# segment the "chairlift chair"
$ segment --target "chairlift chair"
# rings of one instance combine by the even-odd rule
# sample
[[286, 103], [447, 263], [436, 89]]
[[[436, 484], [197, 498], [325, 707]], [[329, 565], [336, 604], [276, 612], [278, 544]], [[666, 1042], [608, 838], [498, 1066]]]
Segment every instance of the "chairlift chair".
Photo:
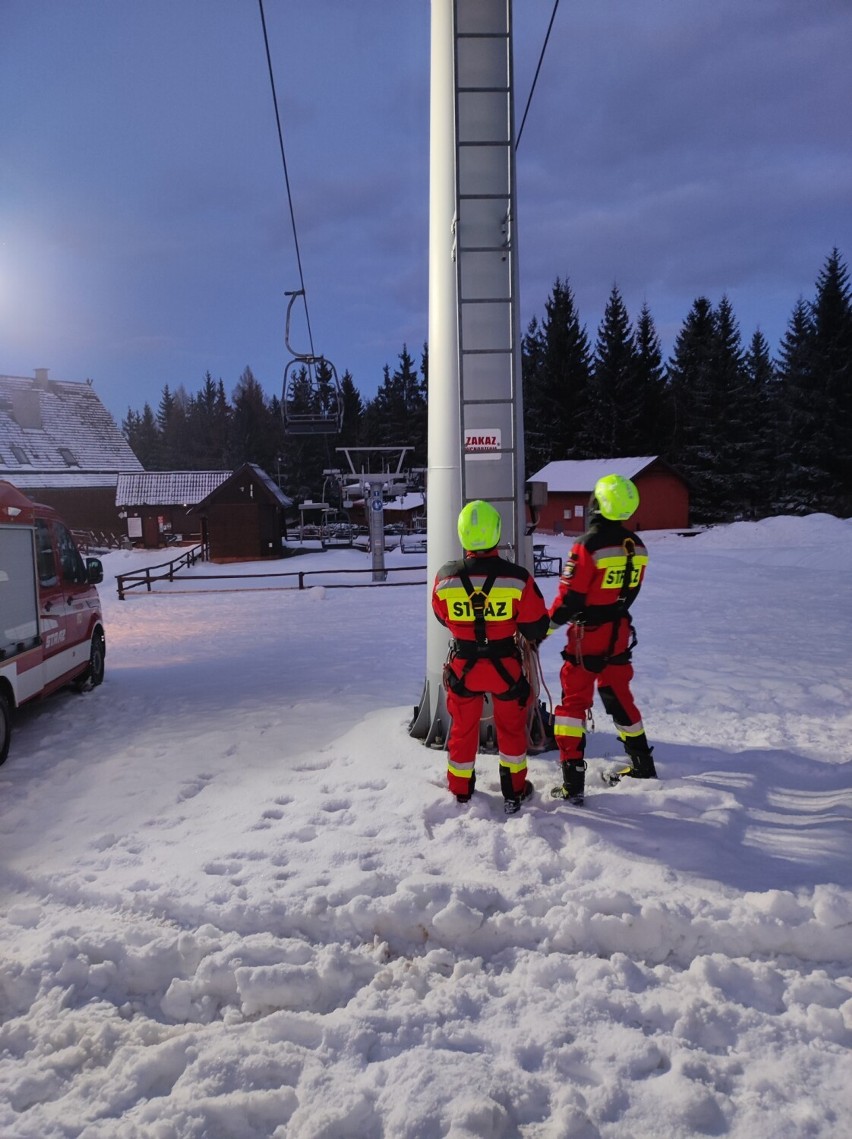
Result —
[[282, 396], [282, 415], [285, 434], [289, 436], [306, 436], [339, 434], [343, 419], [343, 396], [336, 370], [333, 364], [323, 356], [296, 352], [290, 344], [290, 323], [292, 308], [296, 297], [305, 295], [302, 289], [290, 294], [285, 327], [285, 344], [292, 357], [285, 367]]
[[314, 356], [298, 356], [291, 360], [285, 369], [282, 400], [282, 413], [285, 434], [289, 436], [321, 435], [338, 434], [342, 428], [343, 412], [342, 393], [335, 368], [326, 358]]

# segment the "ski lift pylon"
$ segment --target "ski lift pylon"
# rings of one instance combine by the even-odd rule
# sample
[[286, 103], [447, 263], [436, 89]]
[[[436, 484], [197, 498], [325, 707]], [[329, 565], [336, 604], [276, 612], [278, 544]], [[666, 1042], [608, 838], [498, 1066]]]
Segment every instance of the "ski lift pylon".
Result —
[[293, 305], [297, 297], [304, 296], [304, 289], [284, 294], [290, 296], [285, 323], [285, 344], [292, 358], [285, 367], [282, 396], [282, 415], [285, 435], [320, 435], [339, 434], [343, 419], [343, 404], [342, 391], [334, 365], [324, 357], [313, 353], [298, 353], [290, 345], [290, 324]]

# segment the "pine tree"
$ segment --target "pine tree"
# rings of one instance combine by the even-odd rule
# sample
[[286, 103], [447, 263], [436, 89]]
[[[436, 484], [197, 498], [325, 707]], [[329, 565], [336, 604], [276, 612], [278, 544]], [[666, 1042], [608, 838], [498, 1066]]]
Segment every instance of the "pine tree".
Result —
[[403, 345], [397, 368], [392, 374], [388, 365], [383, 367], [383, 379], [373, 400], [369, 401], [364, 413], [364, 435], [367, 446], [397, 447], [410, 446], [415, 449], [405, 457], [414, 465], [426, 465], [427, 403], [424, 374], [416, 369], [407, 346]]
[[545, 306], [546, 316], [541, 328], [531, 329], [524, 341], [524, 363], [525, 425], [527, 468], [531, 473], [552, 460], [588, 457], [596, 452], [596, 444], [591, 440], [587, 423], [591, 377], [591, 361], [587, 333], [581, 325], [570, 285], [557, 278]]
[[240, 377], [232, 396], [233, 410], [231, 422], [230, 449], [231, 466], [236, 469], [246, 462], [256, 463], [268, 472], [275, 467], [279, 444], [279, 427], [273, 420], [263, 389], [254, 376], [250, 367], [246, 367]]
[[642, 394], [641, 407], [637, 428], [637, 440], [635, 454], [651, 456], [663, 453], [669, 433], [670, 417], [667, 398], [661, 343], [649, 307], [644, 303], [636, 322], [634, 334], [636, 383]]
[[201, 390], [198, 395], [189, 399], [187, 414], [187, 454], [185, 460], [188, 469], [199, 470], [220, 470], [228, 468], [228, 438], [230, 411], [225, 396], [222, 381], [215, 383], [208, 370]]
[[708, 436], [714, 437], [713, 460], [710, 469], [712, 486], [711, 505], [714, 516], [718, 519], [730, 521], [750, 511], [750, 495], [744, 495], [743, 481], [751, 461], [751, 438], [754, 425], [746, 385], [741, 334], [728, 297], [724, 295], [715, 311], [715, 346], [710, 397], [710, 415], [707, 425]]
[[637, 438], [642, 409], [642, 392], [637, 383], [637, 356], [628, 314], [618, 288], [613, 285], [598, 332], [592, 370], [587, 418], [587, 432], [599, 457], [613, 457], [637, 454]]
[[779, 445], [784, 433], [776, 370], [772, 361], [769, 345], [762, 331], [758, 329], [754, 333], [743, 361], [743, 416], [750, 425], [748, 461], [744, 463], [741, 473], [741, 490], [745, 513], [752, 518], [760, 518], [774, 511], [776, 500], [776, 470]]
[[362, 423], [364, 411], [363, 402], [360, 394], [354, 383], [351, 373], [347, 369], [341, 379], [341, 392], [343, 407], [343, 419], [340, 437], [337, 446], [360, 446], [362, 435]]
[[157, 422], [150, 404], [146, 402], [141, 415], [128, 409], [128, 414], [122, 424], [122, 431], [129, 445], [145, 470], [150, 471], [158, 469], [156, 464], [161, 451], [161, 444]]
[[180, 470], [185, 469], [188, 446], [187, 416], [188, 396], [182, 385], [172, 394], [168, 384], [163, 388], [157, 414], [157, 421], [159, 437], [159, 449], [155, 470]]
[[527, 477], [539, 470], [549, 459], [545, 457], [550, 454], [550, 436], [548, 426], [536, 406], [536, 387], [542, 375], [545, 350], [545, 337], [537, 318], [532, 317], [522, 340], [522, 375], [524, 422], [525, 468]]
[[672, 409], [672, 436], [669, 447], [671, 461], [691, 484], [691, 514], [696, 521], [714, 521], [712, 476], [716, 440], [713, 433], [712, 418], [713, 373], [716, 343], [716, 321], [711, 302], [705, 297], [699, 297], [695, 301], [677, 337], [667, 373], [667, 386]]
[[816, 296], [812, 306], [814, 380], [820, 392], [823, 411], [823, 432], [825, 451], [825, 464], [830, 478], [823, 509], [846, 515], [852, 514], [852, 298], [847, 270], [836, 247], [829, 256], [816, 281]]
[[782, 388], [784, 434], [778, 457], [778, 488], [779, 508], [786, 513], [805, 513], [821, 509], [830, 492], [830, 478], [827, 466], [825, 423], [826, 410], [824, 403], [821, 379], [816, 370], [815, 331], [811, 306], [801, 297], [795, 306], [781, 343], [777, 367]]

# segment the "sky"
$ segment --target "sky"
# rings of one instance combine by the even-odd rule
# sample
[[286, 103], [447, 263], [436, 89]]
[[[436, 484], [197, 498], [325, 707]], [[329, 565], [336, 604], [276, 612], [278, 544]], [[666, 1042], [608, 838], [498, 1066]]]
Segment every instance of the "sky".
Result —
[[[105, 556], [106, 681], [88, 694], [63, 693], [20, 712], [0, 781], [0, 1127], [4, 1139], [355, 1139], [840, 1139], [852, 1117], [852, 829], [850, 671], [852, 521], [814, 515], [717, 527], [690, 538], [646, 531], [650, 568], [636, 605], [635, 694], [654, 748], [659, 780], [607, 788], [597, 776], [619, 752], [613, 726], [597, 704], [584, 806], [578, 809], [547, 795], [559, 778], [557, 752], [530, 756], [535, 794], [515, 817], [504, 816], [495, 755], [479, 755], [475, 797], [462, 807], [446, 789], [446, 754], [412, 739], [407, 728], [425, 675], [425, 586], [333, 588], [334, 576], [309, 579], [303, 592], [245, 574], [293, 571], [289, 562], [219, 566], [215, 584], [203, 562], [173, 584], [118, 601], [114, 576], [163, 559], [163, 551], [115, 551]], [[361, 568], [370, 582], [370, 554], [343, 550], [299, 556], [299, 570]], [[558, 683], [559, 637], [542, 646], [545, 702]], [[420, 577], [410, 555], [390, 552], [391, 580]], [[568, 539], [543, 536], [549, 550], [564, 558]], [[548, 602], [557, 588], [553, 576], [539, 581]]]
[[[294, 317], [292, 348], [324, 355], [369, 398], [406, 344], [416, 360], [428, 335], [429, 0], [264, 0], [301, 266], [300, 274], [274, 114], [259, 3], [246, 0], [0, 0], [0, 374], [29, 375], [42, 366], [59, 380], [91, 380], [114, 417], [158, 403], [164, 386], [198, 392], [208, 371], [231, 392], [248, 365], [269, 396], [279, 394], [288, 354], [284, 342], [285, 294], [304, 281], [311, 332]], [[833, 248], [852, 258], [852, 72], [848, 65], [852, 10], [848, 0], [716, 0], [561, 0], [517, 151], [520, 320], [540, 317], [557, 276], [571, 282], [581, 319], [593, 341], [612, 287], [617, 284], [633, 319], [647, 302], [667, 353], [696, 296], [730, 297], [745, 341], [760, 326], [775, 352], [799, 297], [811, 298], [820, 269]], [[515, 118], [520, 127], [553, 8], [552, 0], [514, 0]]]

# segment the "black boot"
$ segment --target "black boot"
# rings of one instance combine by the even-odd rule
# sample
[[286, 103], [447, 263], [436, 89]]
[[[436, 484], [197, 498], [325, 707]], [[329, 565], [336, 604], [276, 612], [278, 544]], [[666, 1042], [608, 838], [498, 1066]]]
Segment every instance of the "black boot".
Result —
[[625, 749], [633, 767], [626, 774], [630, 777], [641, 779], [657, 779], [657, 774], [653, 758], [653, 749], [644, 741], [638, 745], [634, 740], [629, 743], [625, 742]]
[[463, 804], [469, 802], [475, 790], [476, 780], [475, 771], [471, 776], [469, 783], [469, 788], [467, 792], [463, 794], [457, 794], [456, 796], [457, 802]]
[[551, 793], [552, 798], [562, 799], [578, 806], [582, 805], [584, 801], [584, 792], [586, 765], [585, 761], [569, 761], [561, 763], [562, 775], [563, 780], [562, 785], [552, 788]]
[[504, 797], [504, 810], [505, 814], [510, 815], [517, 814], [520, 810], [522, 802], [530, 798], [534, 790], [532, 783], [526, 779], [523, 791], [518, 795], [508, 797]]

